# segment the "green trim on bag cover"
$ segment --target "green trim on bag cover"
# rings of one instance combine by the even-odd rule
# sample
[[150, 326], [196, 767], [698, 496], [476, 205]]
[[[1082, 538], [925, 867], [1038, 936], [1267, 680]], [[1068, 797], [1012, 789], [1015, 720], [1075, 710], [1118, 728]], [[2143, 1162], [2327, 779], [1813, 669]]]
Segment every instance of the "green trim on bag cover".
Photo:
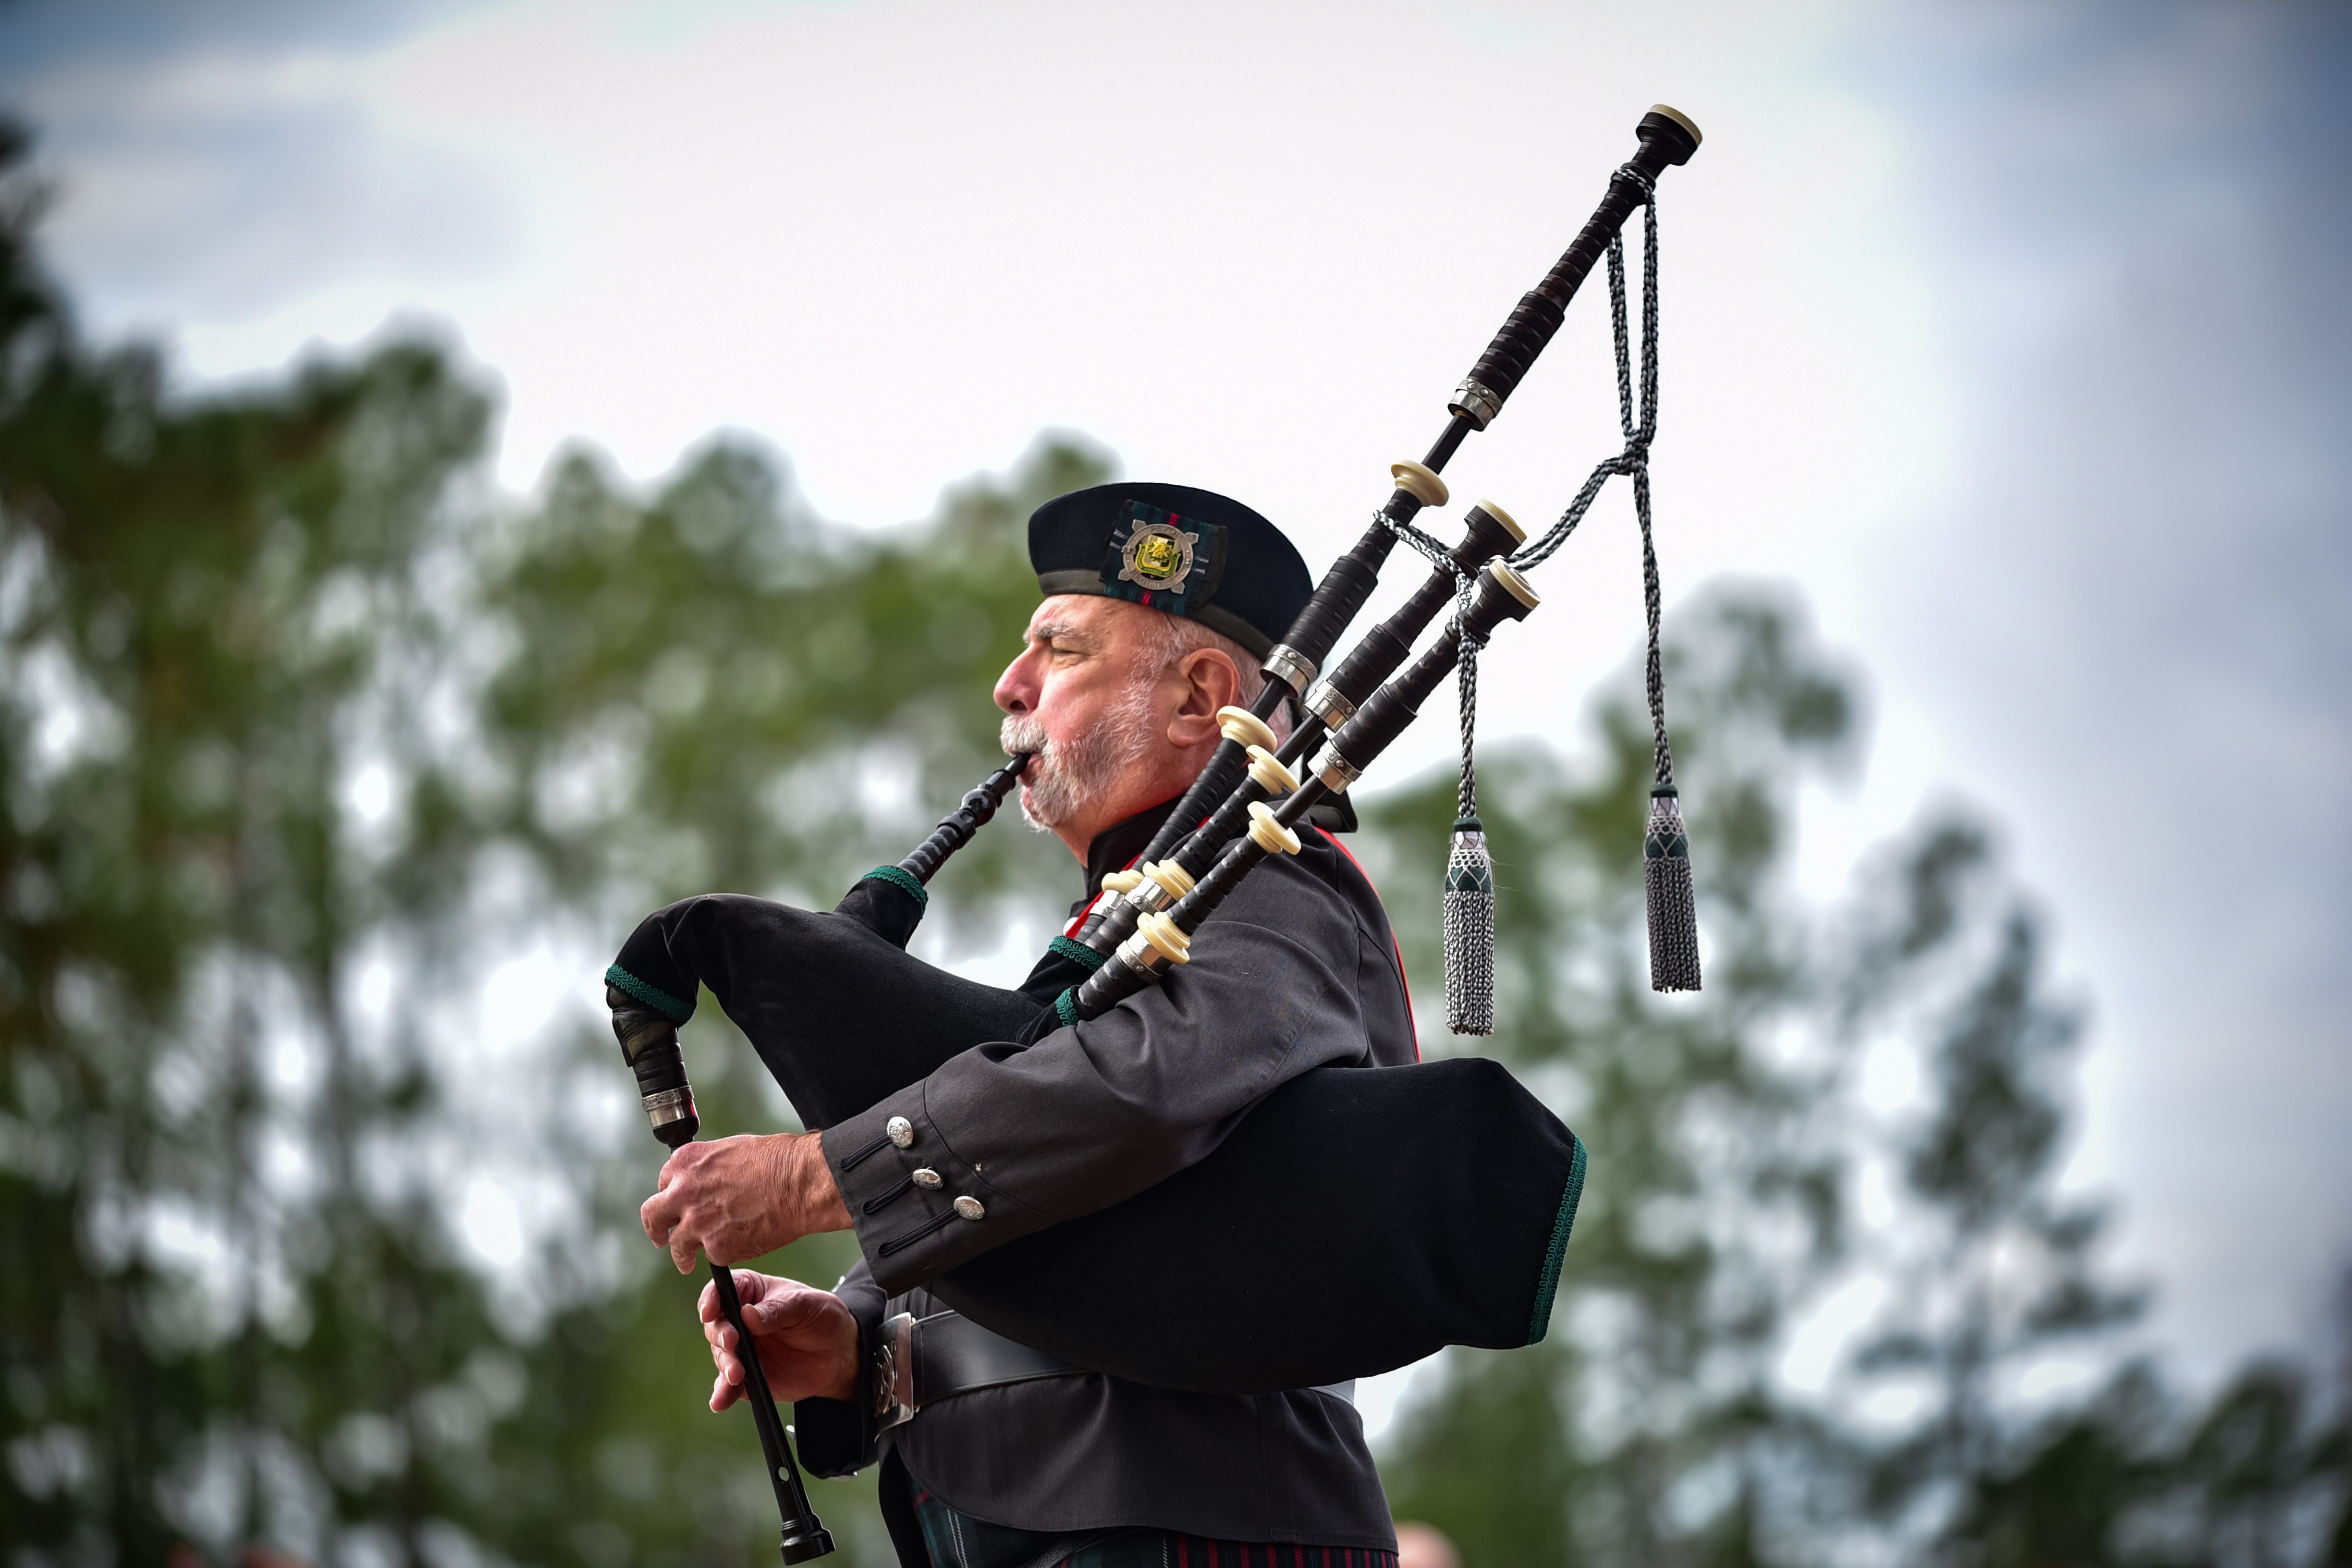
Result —
[[1571, 1132], [1572, 1151], [1570, 1170], [1536, 1294], [1528, 1346], [1541, 1342], [1548, 1331], [1564, 1255], [1584, 1184], [1588, 1152], [1580, 1139]]
[[1077, 987], [1073, 986], [1066, 989], [1056, 997], [1054, 1005], [1058, 1019], [1063, 1026], [1073, 1027], [1079, 1022], [1076, 1003]]
[[680, 1025], [688, 1021], [695, 1011], [695, 1003], [682, 1000], [634, 976], [616, 963], [609, 967], [605, 974], [606, 983], [625, 992], [637, 1000]]
[[1106, 956], [1068, 936], [1057, 934], [1049, 944], [1048, 952], [1066, 958], [1090, 972], [1099, 968], [1106, 961]]
[[928, 889], [918, 878], [899, 866], [890, 865], [877, 868], [864, 874], [858, 880], [881, 879], [898, 887], [914, 900], [919, 909], [926, 909], [928, 904]]

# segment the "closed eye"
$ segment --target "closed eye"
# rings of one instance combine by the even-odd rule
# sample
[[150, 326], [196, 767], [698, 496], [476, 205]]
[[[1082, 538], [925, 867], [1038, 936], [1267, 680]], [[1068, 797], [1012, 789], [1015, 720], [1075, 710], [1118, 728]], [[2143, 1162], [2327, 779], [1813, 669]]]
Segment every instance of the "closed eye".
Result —
[[1048, 624], [1033, 629], [1028, 639], [1033, 647], [1042, 648], [1055, 658], [1064, 660], [1087, 657], [1095, 651], [1094, 640], [1081, 634], [1074, 627], [1058, 624]]

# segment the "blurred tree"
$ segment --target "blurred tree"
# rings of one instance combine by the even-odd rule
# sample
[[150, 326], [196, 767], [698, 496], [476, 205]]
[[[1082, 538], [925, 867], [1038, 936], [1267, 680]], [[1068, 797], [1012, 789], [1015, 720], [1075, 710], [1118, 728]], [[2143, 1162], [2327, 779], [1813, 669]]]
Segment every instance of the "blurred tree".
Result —
[[[1717, 589], [1670, 623], [1670, 708], [1708, 942], [1704, 993], [1664, 999], [1647, 992], [1637, 854], [1651, 745], [1630, 678], [1600, 706], [1598, 762], [1572, 767], [1541, 748], [1489, 749], [1479, 799], [1498, 865], [1502, 1027], [1492, 1046], [1552, 1098], [1592, 1149], [1591, 1174], [1560, 1284], [1551, 1337], [1532, 1352], [1451, 1353], [1399, 1418], [1383, 1467], [1399, 1515], [1430, 1520], [1456, 1539], [1467, 1564], [1801, 1563], [1853, 1554], [1972, 1563], [2310, 1562], [2347, 1497], [2344, 1436], [2290, 1364], [2252, 1368], [2203, 1413], [2185, 1408], [2138, 1363], [2088, 1401], [2036, 1412], [2013, 1394], [2014, 1374], [2073, 1344], [2110, 1360], [2138, 1298], [2101, 1279], [2093, 1253], [2101, 1215], [2054, 1192], [2076, 1015], [2047, 994], [2039, 918], [2000, 874], [1986, 826], [1948, 807], [1877, 853], [1848, 907], [1813, 909], [1795, 896], [1789, 863], [1798, 790], [1856, 757], [1855, 679], [1811, 641], [1800, 608], [1769, 591]], [[1434, 886], [1454, 807], [1451, 774], [1379, 801], [1367, 822], [1386, 842], [1383, 883], [1414, 972], [1438, 973]], [[1829, 1399], [1797, 1396], [1779, 1372], [1792, 1331], [1830, 1289], [1863, 1276], [1885, 1285], [1886, 1326], [1866, 1336]], [[1852, 1068], [1862, 1051], [1894, 1048], [1922, 1060], [1926, 1109], [1891, 1134], [1858, 1103]], [[1874, 1174], [1910, 1194], [1892, 1222], [1858, 1226], [1851, 1194]], [[1890, 1386], [1916, 1397], [1895, 1430], [1863, 1415], [1872, 1394]]]
[[349, 366], [313, 365], [272, 388], [189, 404], [166, 397], [151, 352], [89, 353], [27, 251], [40, 192], [12, 173], [0, 216], [0, 784], [8, 810], [0, 829], [0, 1032], [7, 1135], [0, 1202], [7, 1235], [5, 1531], [13, 1542], [87, 1560], [161, 1561], [176, 1537], [227, 1542], [362, 1509], [407, 1545], [441, 1500], [430, 1472], [406, 1464], [422, 1404], [484, 1336], [478, 1292], [412, 1212], [417, 1194], [363, 1168], [425, 1105], [428, 1087], [407, 1052], [364, 1049], [349, 1025], [354, 942], [384, 912], [344, 804], [372, 733], [392, 723], [418, 644], [433, 635], [422, 574], [442, 533], [447, 481], [479, 452], [487, 406], [427, 350], [395, 346]]
[[[650, 903], [710, 885], [825, 896], [908, 841], [993, 755], [986, 692], [1028, 609], [1018, 522], [1042, 500], [1102, 476], [1101, 460], [1068, 443], [1044, 446], [1011, 486], [966, 486], [932, 522], [882, 540], [819, 526], [791, 500], [773, 465], [740, 446], [715, 445], [647, 502], [570, 458], [530, 515], [501, 516], [479, 482], [488, 405], [432, 347], [403, 343], [227, 395], [171, 396], [152, 352], [88, 348], [30, 248], [41, 201], [14, 129], [0, 137], [0, 1531], [18, 1561], [158, 1563], [177, 1551], [228, 1559], [250, 1542], [350, 1562], [759, 1560], [774, 1525], [748, 1425], [699, 1412], [708, 1376], [687, 1282], [665, 1278], [649, 1247], [622, 1248], [659, 1152], [631, 1119], [577, 1114], [628, 1100], [610, 1041], [583, 1029], [556, 1071], [504, 1105], [483, 1094], [446, 997], [475, 986], [513, 921], [576, 910], [599, 950]], [[496, 1293], [455, 1237], [453, 1208], [469, 1172], [518, 1142], [576, 1194], [574, 1226], [555, 1227], [523, 1310]], [[714, 1131], [776, 1122], [725, 1026], [698, 1023], [693, 1046]], [[1013, 833], [961, 859], [933, 921], [1052, 862]], [[830, 1283], [840, 1243], [784, 1261]], [[604, 960], [581, 952], [583, 998]]]
[[[1004, 485], [979, 481], [950, 491], [934, 521], [895, 536], [849, 535], [796, 510], [769, 462], [738, 445], [711, 446], [647, 502], [632, 498], [583, 455], [560, 461], [542, 503], [484, 560], [480, 602], [500, 657], [485, 668], [476, 773], [420, 779], [418, 811], [524, 850], [534, 871], [527, 919], [543, 927], [569, 908], [587, 932], [582, 969], [592, 976], [643, 912], [691, 892], [731, 889], [826, 908], [861, 871], [905, 854], [951, 802], [1001, 760], [990, 687], [1017, 647], [1036, 593], [1025, 555], [1025, 518], [1046, 499], [1108, 477], [1104, 460], [1068, 442], [1044, 443]], [[571, 1139], [568, 1164], [594, 1193], [582, 1226], [547, 1248], [563, 1310], [532, 1350], [529, 1401], [509, 1428], [509, 1447], [532, 1455], [532, 1492], [520, 1507], [511, 1494], [493, 1542], [518, 1557], [544, 1557], [551, 1540], [593, 1568], [653, 1557], [688, 1519], [700, 1533], [695, 1555], [740, 1560], [772, 1552], [776, 1520], [747, 1418], [711, 1419], [701, 1408], [710, 1374], [691, 1310], [699, 1280], [679, 1280], [637, 1235], [635, 1215], [662, 1153], [645, 1131], [608, 1033], [597, 1023], [557, 1067], [595, 1097], [625, 1100], [618, 1141]], [[938, 952], [961, 931], [985, 931], [1014, 890], [1067, 887], [1068, 861], [1057, 844], [1012, 831], [982, 836], [940, 879], [920, 942]], [[707, 1136], [777, 1130], [791, 1115], [741, 1037], [709, 1005], [684, 1032]], [[891, 1561], [867, 1475], [853, 1482], [813, 1481], [814, 1502], [853, 1561]], [[829, 1287], [856, 1256], [851, 1237], [814, 1237], [759, 1264]], [[592, 1243], [623, 1237], [622, 1264]], [[551, 1124], [540, 1139], [564, 1147], [566, 1130]]]
[[[1402, 1413], [1386, 1472], [1400, 1515], [1430, 1520], [1455, 1538], [1468, 1564], [1754, 1561], [1759, 1500], [1798, 1455], [1772, 1374], [1787, 1316], [1843, 1254], [1838, 1149], [1823, 1114], [1842, 1058], [1821, 1047], [1790, 1055], [1769, 1048], [1822, 1004], [1811, 922], [1786, 889], [1790, 801], [1801, 782], [1852, 760], [1857, 722], [1850, 679], [1805, 639], [1798, 616], [1770, 595], [1722, 594], [1675, 624], [1668, 685], [1709, 944], [1703, 993], [1664, 1002], [1648, 991], [1637, 844], [1651, 775], [1647, 721], [1622, 693], [1601, 708], [1599, 765], [1577, 772], [1534, 746], [1486, 750], [1479, 801], [1498, 865], [1498, 1032], [1493, 1048], [1551, 1097], [1592, 1150], [1592, 1169], [1561, 1281], [1551, 1335], [1533, 1352], [1450, 1355], [1443, 1391]], [[1382, 880], [1414, 973], [1439, 973], [1432, 897], [1453, 813], [1451, 783], [1444, 777], [1379, 802], [1370, 821], [1391, 843]]]
[[1958, 1478], [1962, 1504], [1945, 1532], [1938, 1557], [1946, 1561], [2005, 1568], [2043, 1563], [2231, 1564], [2245, 1567], [2352, 1562], [2346, 1540], [2348, 1456], [2341, 1412], [2318, 1409], [2306, 1368], [2272, 1362], [2242, 1369], [2201, 1411], [2167, 1391], [2145, 1363], [2127, 1364], [2093, 1398], [2001, 1434], [1990, 1464]]
[[[690, 891], [788, 889], [827, 904], [879, 854], [895, 860], [951, 801], [1002, 759], [989, 689], [1019, 645], [1036, 592], [1025, 552], [1025, 517], [1045, 499], [1108, 478], [1104, 461], [1072, 443], [1046, 443], [1028, 458], [1009, 489], [981, 482], [950, 493], [938, 518], [895, 539], [824, 529], [786, 498], [772, 465], [740, 444], [711, 445], [646, 505], [635, 503], [583, 454], [559, 462], [544, 501], [490, 563], [482, 601], [506, 647], [488, 679], [486, 739], [503, 768], [492, 827], [530, 847], [562, 894], [629, 917]], [[1034, 885], [1055, 863], [1013, 836], [986, 835], [956, 861], [960, 883], [996, 888], [1018, 871]]]
[[[1877, 879], [1871, 933], [1856, 944], [1844, 999], [1851, 1023], [1935, 987], [1936, 969], [1958, 976], [1952, 994], [1925, 1010], [1930, 1107], [1901, 1141], [1901, 1173], [1914, 1202], [1875, 1263], [1893, 1281], [1886, 1326], [1866, 1336], [1853, 1360], [1864, 1381], [1888, 1377], [1922, 1399], [1913, 1433], [1872, 1459], [1867, 1499], [1880, 1514], [1947, 1511], [1968, 1479], [1989, 1474], [2016, 1423], [2002, 1412], [2001, 1384], [2067, 1344], [2133, 1320], [2140, 1300], [2097, 1279], [2091, 1250], [2104, 1225], [2099, 1211], [2054, 1192], [2064, 1115], [2057, 1073], [2068, 1062], [2080, 1028], [2074, 1012], [2042, 994], [2040, 922], [2025, 902], [1996, 883], [1988, 836], [1975, 825], [1952, 819], [1934, 825]], [[2066, 1501], [2019, 1544], [2070, 1560], [2099, 1554], [2123, 1500], [2128, 1466], [2075, 1437], [2053, 1443], [2036, 1472], [2062, 1481]], [[2007, 1530], [1964, 1510], [1947, 1531], [1947, 1547], [1970, 1556], [2021, 1521], [2013, 1507]], [[2124, 1384], [2116, 1397], [2131, 1404], [2137, 1384]]]

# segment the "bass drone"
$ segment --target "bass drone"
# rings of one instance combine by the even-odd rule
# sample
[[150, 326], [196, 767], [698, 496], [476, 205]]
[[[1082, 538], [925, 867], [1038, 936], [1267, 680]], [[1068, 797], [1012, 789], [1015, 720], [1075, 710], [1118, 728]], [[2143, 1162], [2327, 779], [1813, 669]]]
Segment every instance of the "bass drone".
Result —
[[[1645, 469], [1656, 410], [1656, 178], [1696, 152], [1699, 131], [1680, 112], [1657, 105], [1635, 127], [1639, 146], [1566, 253], [1518, 303], [1449, 401], [1447, 426], [1422, 461], [1392, 464], [1393, 490], [1361, 538], [1330, 567], [1264, 668], [1269, 678], [1253, 706], [1221, 710], [1222, 743], [1131, 871], [1110, 880], [1075, 936], [1056, 937], [1022, 987], [999, 990], [942, 973], [906, 953], [934, 875], [1000, 808], [1029, 759], [1017, 755], [974, 789], [913, 854], [861, 879], [829, 914], [732, 896], [693, 899], [647, 918], [607, 974], [614, 1025], [657, 1138], [675, 1149], [699, 1130], [677, 1034], [705, 984], [759, 1051], [809, 1130], [855, 1115], [985, 1042], [1024, 1046], [1181, 977], [1192, 935], [1245, 875], [1270, 856], [1298, 854], [1306, 814], [1356, 783], [1451, 673], [1462, 697], [1462, 784], [1444, 896], [1449, 1025], [1461, 1034], [1492, 1032], [1493, 882], [1476, 809], [1472, 751], [1477, 653], [1495, 631], [1538, 605], [1526, 574], [1562, 546], [1612, 475], [1632, 478], [1642, 539], [1655, 779], [1643, 848], [1654, 989], [1696, 990], [1699, 981], [1691, 873], [1664, 726], [1659, 646], [1660, 598]], [[1543, 1338], [1586, 1168], [1584, 1145], [1496, 1062], [1465, 1057], [1381, 1069], [1318, 1068], [1265, 1095], [1209, 1157], [1119, 1205], [1024, 1237], [928, 1279], [877, 1279], [896, 1294], [919, 1284], [982, 1327], [1074, 1365], [1168, 1388], [1243, 1394], [1328, 1384], [1395, 1369], [1448, 1344], [1511, 1349]], [[1535, 544], [1498, 505], [1479, 503], [1452, 550], [1412, 521], [1449, 500], [1441, 471], [1469, 434], [1487, 427], [1558, 329], [1579, 286], [1604, 256], [1610, 281], [1624, 450], [1599, 464], [1559, 519]], [[746, 1383], [784, 1523], [784, 1561], [801, 1562], [832, 1549], [808, 1502], [763, 1376]], [[1369, 596], [1399, 539], [1429, 561], [1428, 577], [1328, 674], [1320, 668]], [[1639, 396], [1629, 361], [1622, 226], [1639, 206], [1645, 229]], [[729, 1268], [711, 1261], [721, 1309], [747, 1344]], [[1267, 721], [1286, 701], [1302, 712], [1280, 746]], [[1450, 602], [1455, 613], [1409, 666], [1415, 639]], [[1175, 1287], [1204, 1277], [1221, 1283], [1207, 1295]]]

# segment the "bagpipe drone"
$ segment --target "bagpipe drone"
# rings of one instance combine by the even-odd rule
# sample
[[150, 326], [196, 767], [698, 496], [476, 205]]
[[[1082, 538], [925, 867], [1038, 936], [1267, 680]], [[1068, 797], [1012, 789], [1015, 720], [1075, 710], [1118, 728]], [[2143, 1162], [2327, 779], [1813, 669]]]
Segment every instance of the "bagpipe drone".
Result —
[[[677, 1035], [704, 985], [757, 1047], [807, 1128], [824, 1129], [925, 1078], [955, 1055], [992, 1041], [1025, 1045], [1181, 976], [1193, 932], [1268, 856], [1299, 853], [1306, 814], [1362, 776], [1450, 674], [1460, 689], [1462, 744], [1458, 815], [1444, 890], [1448, 1025], [1459, 1034], [1493, 1031], [1493, 878], [1476, 811], [1474, 742], [1477, 656], [1494, 632], [1538, 606], [1526, 574], [1562, 546], [1612, 475], [1631, 478], [1642, 542], [1655, 780], [1643, 848], [1654, 989], [1696, 990], [1700, 981], [1689, 863], [1664, 719], [1656, 569], [1645, 465], [1656, 415], [1656, 178], [1696, 152], [1700, 133], [1685, 116], [1658, 105], [1636, 125], [1639, 147], [1562, 258], [1515, 309], [1449, 400], [1446, 427], [1422, 460], [1392, 465], [1393, 490], [1361, 538], [1332, 565], [1263, 667], [1268, 679], [1251, 708], [1222, 710], [1223, 742], [1130, 872], [1110, 879], [1075, 937], [1058, 937], [1021, 988], [987, 987], [939, 971], [905, 952], [934, 873], [997, 812], [1029, 759], [1020, 755], [988, 777], [904, 862], [869, 873], [827, 914], [730, 895], [692, 899], [647, 918], [607, 975], [614, 1024], [657, 1137], [677, 1148], [699, 1128]], [[1033, 1233], [921, 1282], [942, 1301], [992, 1331], [1080, 1366], [1166, 1387], [1244, 1394], [1332, 1384], [1399, 1367], [1450, 1343], [1510, 1349], [1543, 1337], [1585, 1171], [1583, 1144], [1497, 1063], [1465, 1057], [1386, 1068], [1317, 1068], [1268, 1093], [1207, 1158], [1119, 1205]], [[1606, 258], [1624, 448], [1597, 466], [1557, 522], [1532, 542], [1499, 506], [1479, 503], [1452, 549], [1412, 521], [1449, 499], [1440, 473], [1468, 435], [1490, 425], [1558, 328], [1584, 278]], [[782, 1514], [788, 1563], [831, 1549], [808, 1506], [763, 1378], [748, 1385]], [[1401, 540], [1429, 562], [1426, 579], [1327, 673], [1322, 668]], [[1622, 227], [1637, 207], [1645, 215], [1638, 379], [1630, 354]], [[1280, 745], [1266, 720], [1294, 700], [1303, 716]], [[741, 1335], [729, 1270], [713, 1262], [722, 1305]], [[1454, 612], [1418, 658], [1413, 642], [1449, 604]]]

